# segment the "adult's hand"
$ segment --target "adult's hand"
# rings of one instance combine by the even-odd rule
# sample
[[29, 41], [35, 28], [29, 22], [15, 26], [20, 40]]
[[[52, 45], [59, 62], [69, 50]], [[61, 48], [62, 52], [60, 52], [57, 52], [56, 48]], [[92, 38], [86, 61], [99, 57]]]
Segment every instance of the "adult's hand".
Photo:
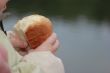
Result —
[[52, 33], [52, 35], [45, 41], [43, 42], [45, 43], [43, 43], [38, 47], [34, 50], [38, 51], [52, 51], [50, 52], [55, 53], [59, 46], [59, 44], [60, 44], [57, 36], [56, 33]]

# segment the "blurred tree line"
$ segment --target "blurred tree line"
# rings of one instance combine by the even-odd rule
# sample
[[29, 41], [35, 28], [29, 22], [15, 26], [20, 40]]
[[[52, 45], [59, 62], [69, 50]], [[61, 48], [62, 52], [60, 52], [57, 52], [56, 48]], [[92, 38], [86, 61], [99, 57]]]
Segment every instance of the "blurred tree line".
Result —
[[66, 18], [74, 18], [78, 16], [79, 15], [85, 15], [89, 17], [90, 18], [103, 20], [104, 19], [110, 19], [110, 0], [11, 0], [8, 5], [9, 9], [8, 7], [9, 11], [14, 11], [18, 13], [26, 13], [30, 12], [34, 13], [38, 13], [46, 15], [55, 16], [60, 16]]

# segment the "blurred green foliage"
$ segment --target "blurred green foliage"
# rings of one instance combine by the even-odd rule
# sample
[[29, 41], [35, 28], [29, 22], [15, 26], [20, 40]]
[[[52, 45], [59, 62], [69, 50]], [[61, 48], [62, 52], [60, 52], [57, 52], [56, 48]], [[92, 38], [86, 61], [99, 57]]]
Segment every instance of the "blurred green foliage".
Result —
[[9, 11], [14, 11], [18, 13], [27, 13], [29, 12], [34, 13], [38, 13], [46, 15], [55, 16], [59, 16], [67, 18], [74, 18], [80, 15], [85, 15], [89, 17], [90, 18], [102, 20], [105, 19], [110, 19], [110, 0], [11, 0], [8, 5], [9, 9], [8, 7]]

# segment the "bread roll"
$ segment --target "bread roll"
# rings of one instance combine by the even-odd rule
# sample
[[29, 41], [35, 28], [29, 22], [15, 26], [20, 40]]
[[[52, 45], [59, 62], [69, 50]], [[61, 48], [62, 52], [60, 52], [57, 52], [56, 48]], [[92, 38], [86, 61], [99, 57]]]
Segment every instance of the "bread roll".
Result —
[[[37, 48], [40, 44], [41, 46], [41, 42], [42, 43], [51, 35], [52, 31], [52, 25], [51, 21], [47, 18], [41, 15], [36, 15], [38, 14], [34, 15], [27, 16], [22, 19], [18, 21], [14, 27], [14, 28], [18, 34], [21, 38], [26, 38], [28, 43], [29, 43], [30, 47], [33, 49]], [[22, 32], [26, 35], [24, 36], [22, 36], [21, 32], [22, 34]], [[20, 31], [21, 29], [22, 31]]]

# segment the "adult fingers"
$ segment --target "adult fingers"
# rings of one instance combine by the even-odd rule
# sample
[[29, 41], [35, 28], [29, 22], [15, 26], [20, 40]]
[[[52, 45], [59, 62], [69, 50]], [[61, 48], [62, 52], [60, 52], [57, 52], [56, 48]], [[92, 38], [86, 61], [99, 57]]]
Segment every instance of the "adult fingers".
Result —
[[52, 51], [54, 54], [57, 50], [60, 44], [59, 40], [56, 40], [55, 44], [52, 46]]
[[47, 42], [51, 45], [53, 45], [55, 42], [57, 38], [57, 37], [56, 33], [52, 33], [50, 37], [48, 38], [46, 42]]

